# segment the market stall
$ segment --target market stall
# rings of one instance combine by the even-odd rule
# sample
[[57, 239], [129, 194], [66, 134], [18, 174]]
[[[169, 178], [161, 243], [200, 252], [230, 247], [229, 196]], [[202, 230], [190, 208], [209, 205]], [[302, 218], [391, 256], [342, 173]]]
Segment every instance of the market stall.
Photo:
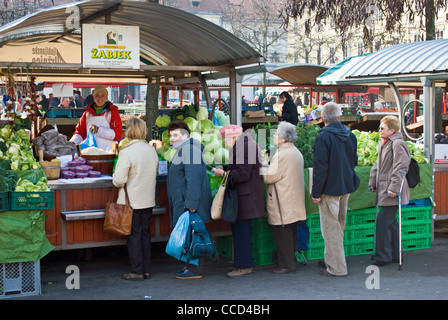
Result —
[[[380, 50], [360, 59], [350, 67], [336, 83], [343, 85], [357, 85], [388, 86], [393, 93], [398, 109], [398, 116], [402, 122], [402, 126], [406, 126], [403, 111], [406, 102], [401, 99], [399, 88], [404, 87], [411, 87], [420, 88], [423, 94], [421, 98], [423, 106], [423, 133], [423, 143], [425, 155], [432, 167], [434, 180], [433, 191], [433, 198], [436, 205], [434, 209], [435, 219], [446, 219], [448, 214], [446, 186], [447, 168], [445, 163], [436, 161], [436, 150], [441, 148], [434, 143], [436, 133], [444, 133], [446, 105], [446, 89], [448, 54], [448, 39], [434, 40], [396, 45]], [[436, 103], [437, 92], [441, 92], [442, 99]], [[437, 51], [437, 55], [432, 54]]]
[[[210, 97], [202, 72], [227, 72], [231, 77], [230, 96], [234, 107], [230, 114], [233, 122], [240, 102], [237, 96], [238, 85], [235, 79], [235, 67], [263, 61], [259, 53], [238, 38], [212, 23], [192, 14], [166, 6], [142, 2], [120, 0], [108, 1], [94, 0], [73, 3], [44, 10], [22, 18], [15, 23], [0, 28], [0, 67], [10, 80], [20, 78], [29, 83], [31, 79], [56, 83], [143, 83], [149, 85], [163, 77], [174, 81], [193, 79], [201, 84], [209, 103]], [[37, 210], [49, 216], [45, 224], [45, 234], [56, 249], [91, 247], [123, 243], [123, 239], [113, 238], [102, 231], [101, 212], [113, 189], [110, 180], [85, 183], [60, 183], [48, 181], [44, 192], [49, 192], [50, 197], [46, 196], [51, 205], [40, 207], [37, 199]], [[167, 238], [170, 232], [170, 223], [167, 207], [166, 188], [163, 177], [158, 178], [158, 200], [159, 206], [151, 229], [157, 242]], [[217, 222], [210, 227], [213, 234], [230, 233], [230, 225]], [[17, 88], [12, 81], [6, 88], [12, 104], [17, 100]], [[34, 171], [43, 172], [38, 163], [29, 163], [22, 159], [13, 165], [35, 166]], [[79, 14], [75, 23], [67, 27], [69, 16], [75, 9]], [[36, 108], [35, 92], [25, 92]], [[34, 119], [33, 139], [37, 137], [37, 118]], [[9, 212], [9, 203], [1, 205]], [[4, 124], [10, 120], [9, 110]], [[29, 201], [35, 196], [22, 198]], [[9, 192], [18, 192], [14, 187]], [[118, 36], [111, 40], [109, 35]], [[30, 149], [29, 145], [23, 149]]]

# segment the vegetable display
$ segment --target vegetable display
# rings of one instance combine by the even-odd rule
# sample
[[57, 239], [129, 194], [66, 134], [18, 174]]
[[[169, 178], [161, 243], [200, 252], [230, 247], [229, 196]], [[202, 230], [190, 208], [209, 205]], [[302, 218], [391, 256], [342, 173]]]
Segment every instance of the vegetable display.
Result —
[[41, 168], [39, 162], [35, 159], [32, 151], [30, 147], [30, 143], [28, 135], [25, 130], [21, 129], [14, 132], [8, 124], [5, 127], [1, 129], [1, 136], [0, 140], [2, 143], [0, 150], [0, 158], [4, 160], [10, 161], [10, 166], [12, 170], [30, 170], [37, 169]]
[[[354, 130], [352, 131], [357, 138], [358, 144], [357, 150], [358, 158], [358, 166], [372, 166], [378, 158], [378, 144], [381, 140], [378, 132], [368, 132], [364, 131]], [[417, 147], [411, 141], [406, 141], [410, 154], [411, 158], [415, 159], [419, 164], [426, 163], [428, 162], [424, 155], [423, 151]]]
[[33, 192], [50, 191], [50, 190], [47, 184], [47, 180], [46, 178], [42, 178], [35, 184], [28, 180], [19, 178], [19, 179], [16, 184], [15, 191], [22, 192]]
[[[229, 152], [226, 148], [224, 143], [219, 135], [220, 126], [215, 126], [212, 121], [205, 119], [198, 120], [192, 117], [186, 117], [183, 121], [190, 127], [190, 137], [199, 141], [204, 145], [204, 161], [208, 164], [213, 164], [211, 163], [219, 164], [228, 163]], [[170, 162], [177, 150], [172, 149], [170, 143], [168, 130], [165, 130], [162, 134], [162, 138], [163, 146], [157, 149], [157, 154], [166, 161]]]

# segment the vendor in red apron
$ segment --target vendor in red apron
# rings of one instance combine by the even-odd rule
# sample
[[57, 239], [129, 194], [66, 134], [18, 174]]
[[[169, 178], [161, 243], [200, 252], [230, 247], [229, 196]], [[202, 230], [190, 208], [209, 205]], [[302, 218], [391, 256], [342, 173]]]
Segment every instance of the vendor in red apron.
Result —
[[108, 90], [103, 86], [97, 86], [93, 92], [94, 103], [86, 107], [86, 109], [76, 126], [74, 134], [70, 141], [71, 141], [78, 145], [87, 138], [88, 131], [93, 132], [98, 149], [99, 148], [105, 150], [112, 150], [112, 145], [118, 142], [122, 137], [122, 121], [117, 107], [108, 101]]

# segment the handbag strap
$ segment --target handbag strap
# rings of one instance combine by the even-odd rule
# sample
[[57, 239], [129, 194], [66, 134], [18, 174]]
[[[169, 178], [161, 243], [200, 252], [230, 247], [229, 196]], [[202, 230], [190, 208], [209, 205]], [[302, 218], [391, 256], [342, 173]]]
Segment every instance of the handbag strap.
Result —
[[228, 172], [225, 172], [223, 180], [221, 181], [221, 185], [225, 186], [227, 182], [228, 177], [230, 174], [230, 170], [226, 171]]
[[279, 208], [279, 210], [281, 221], [282, 227], [284, 227], [283, 219], [282, 214], [281, 208], [278, 195], [277, 189], [275, 183], [274, 184], [274, 188], [276, 196], [277, 203]]
[[[124, 186], [125, 193], [125, 197], [126, 205], [129, 205], [130, 203], [128, 195], [126, 183]], [[113, 202], [113, 196], [114, 192], [112, 192], [110, 193], [109, 202]]]

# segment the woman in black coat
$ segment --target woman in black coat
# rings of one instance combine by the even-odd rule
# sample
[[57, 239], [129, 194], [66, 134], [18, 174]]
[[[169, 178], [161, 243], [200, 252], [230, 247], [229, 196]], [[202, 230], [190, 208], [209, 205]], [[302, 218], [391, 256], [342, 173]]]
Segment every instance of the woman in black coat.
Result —
[[294, 125], [298, 125], [298, 116], [297, 107], [294, 103], [292, 99], [292, 98], [287, 91], [283, 91], [280, 95], [279, 97], [281, 102], [283, 102], [282, 113], [282, 120], [290, 123]]
[[259, 147], [249, 134], [242, 134], [242, 127], [234, 125], [227, 125], [220, 129], [220, 134], [226, 144], [230, 149], [229, 160], [229, 164], [223, 168], [218, 167], [213, 170], [216, 176], [222, 176], [227, 169], [231, 171], [230, 177], [236, 188], [238, 193], [238, 214], [237, 221], [232, 224], [232, 230], [234, 249], [234, 265], [235, 269], [226, 275], [232, 277], [240, 276], [252, 273], [253, 268], [252, 245], [252, 219], [264, 217], [263, 181], [260, 172], [261, 164], [259, 160], [260, 152]]

